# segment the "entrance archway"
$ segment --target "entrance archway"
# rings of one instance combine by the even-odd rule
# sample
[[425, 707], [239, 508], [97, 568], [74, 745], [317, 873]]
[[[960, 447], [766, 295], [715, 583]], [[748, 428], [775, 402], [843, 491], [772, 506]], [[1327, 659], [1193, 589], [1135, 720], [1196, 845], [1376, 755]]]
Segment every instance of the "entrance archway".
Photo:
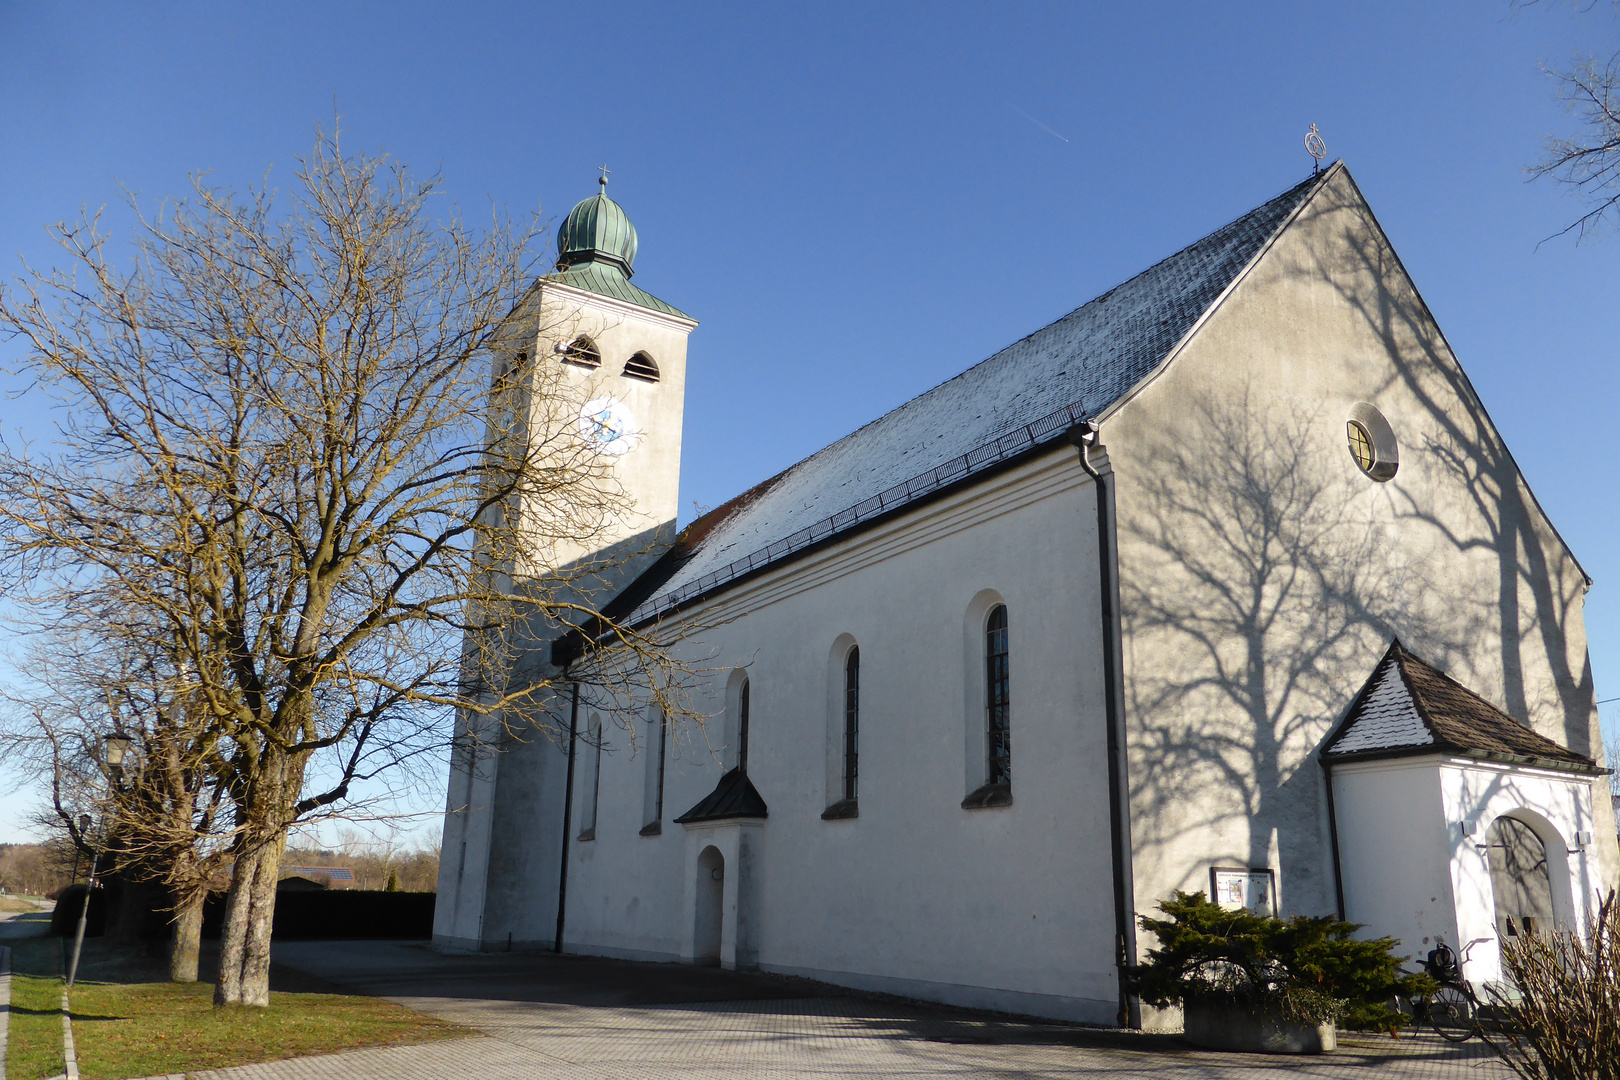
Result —
[[1549, 870], [1548, 845], [1528, 823], [1512, 816], [1496, 818], [1487, 831], [1487, 840], [1495, 914], [1495, 926], [1501, 942], [1506, 943], [1528, 934], [1551, 930], [1555, 925], [1553, 886]]
[[694, 936], [694, 963], [701, 966], [718, 966], [721, 962], [721, 948], [724, 908], [724, 857], [716, 847], [708, 846], [700, 853], [697, 862], [696, 902]]

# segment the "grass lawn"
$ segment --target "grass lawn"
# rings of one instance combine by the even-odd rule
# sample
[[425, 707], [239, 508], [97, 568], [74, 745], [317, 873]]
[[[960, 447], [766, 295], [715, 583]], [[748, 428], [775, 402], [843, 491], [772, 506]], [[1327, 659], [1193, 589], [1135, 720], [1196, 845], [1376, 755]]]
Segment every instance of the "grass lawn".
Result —
[[61, 953], [58, 939], [33, 938], [7, 942], [12, 949], [11, 999], [6, 1060], [6, 1080], [40, 1080], [64, 1073], [60, 1001], [61, 979], [58, 973]]
[[[72, 996], [72, 1019], [80, 1073], [84, 1080], [108, 1080], [201, 1070], [365, 1047], [421, 1042], [476, 1034], [470, 1030], [429, 1017], [379, 999], [328, 993], [277, 991], [273, 975], [271, 1007], [264, 1009], [214, 1009], [211, 983], [177, 984], [162, 981], [161, 963], [88, 940], [79, 979]], [[30, 1056], [9, 1065], [7, 1080], [40, 1080], [61, 1073], [60, 1021], [51, 1015], [57, 1045], [54, 1059]], [[49, 994], [59, 994], [59, 981], [52, 982]], [[12, 1050], [16, 1050], [14, 1012]]]

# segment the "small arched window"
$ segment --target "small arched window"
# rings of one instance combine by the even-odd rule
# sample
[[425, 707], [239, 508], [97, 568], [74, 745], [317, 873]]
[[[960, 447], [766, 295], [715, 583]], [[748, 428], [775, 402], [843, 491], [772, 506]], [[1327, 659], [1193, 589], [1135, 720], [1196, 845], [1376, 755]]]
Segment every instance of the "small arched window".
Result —
[[1008, 617], [1006, 606], [997, 604], [988, 614], [985, 631], [986, 717], [988, 740], [987, 784], [1010, 784], [1010, 723]]
[[600, 352], [593, 340], [588, 336], [580, 335], [568, 344], [563, 351], [562, 360], [567, 363], [586, 368], [598, 368], [601, 364]]
[[738, 733], [737, 768], [746, 776], [748, 765], [750, 722], [750, 682], [745, 678], [738, 691]]
[[581, 814], [581, 830], [577, 839], [583, 841], [594, 840], [600, 792], [603, 745], [603, 724], [599, 714], [592, 712], [589, 716], [585, 741], [587, 749], [592, 755], [591, 771], [587, 781], [587, 796]]
[[845, 663], [844, 682], [843, 769], [843, 800], [854, 802], [858, 795], [859, 725], [859, 695], [860, 655], [858, 646], [850, 649]]
[[661, 835], [667, 749], [668, 719], [662, 708], [655, 706], [649, 712], [647, 733], [649, 756], [646, 764], [642, 836]]
[[648, 382], [659, 382], [660, 375], [658, 367], [650, 355], [644, 351], [638, 351], [626, 362], [623, 373], [625, 376]]

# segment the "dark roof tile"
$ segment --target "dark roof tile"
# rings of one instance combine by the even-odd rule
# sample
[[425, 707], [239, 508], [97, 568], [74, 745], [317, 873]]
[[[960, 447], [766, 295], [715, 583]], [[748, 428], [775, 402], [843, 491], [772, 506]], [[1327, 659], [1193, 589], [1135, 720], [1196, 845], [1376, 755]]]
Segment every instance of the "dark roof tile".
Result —
[[1579, 772], [1598, 773], [1595, 762], [1545, 737], [1417, 657], [1394, 640], [1354, 702], [1347, 716], [1323, 747], [1322, 755], [1327, 761], [1401, 756], [1433, 752], [1516, 762]]
[[881, 513], [997, 463], [1038, 442], [1059, 438], [1076, 420], [1096, 417], [1150, 374], [1285, 223], [1335, 170], [1331, 169], [1305, 181], [1065, 316], [784, 471], [739, 504], [734, 500], [691, 525], [676, 555], [657, 571], [668, 576], [634, 613], [638, 623], [874, 516], [862, 506]]

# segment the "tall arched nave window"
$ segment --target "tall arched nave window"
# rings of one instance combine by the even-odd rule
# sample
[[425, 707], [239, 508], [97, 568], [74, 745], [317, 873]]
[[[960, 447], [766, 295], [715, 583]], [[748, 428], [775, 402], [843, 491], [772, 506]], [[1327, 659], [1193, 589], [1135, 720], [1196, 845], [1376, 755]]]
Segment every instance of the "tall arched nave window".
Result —
[[1011, 777], [1008, 615], [1006, 605], [997, 604], [988, 614], [985, 633], [986, 711], [988, 753], [987, 784], [1010, 784]]
[[859, 705], [860, 653], [858, 645], [849, 649], [844, 665], [844, 698], [842, 798], [847, 801], [855, 801], [858, 795], [859, 755]]

